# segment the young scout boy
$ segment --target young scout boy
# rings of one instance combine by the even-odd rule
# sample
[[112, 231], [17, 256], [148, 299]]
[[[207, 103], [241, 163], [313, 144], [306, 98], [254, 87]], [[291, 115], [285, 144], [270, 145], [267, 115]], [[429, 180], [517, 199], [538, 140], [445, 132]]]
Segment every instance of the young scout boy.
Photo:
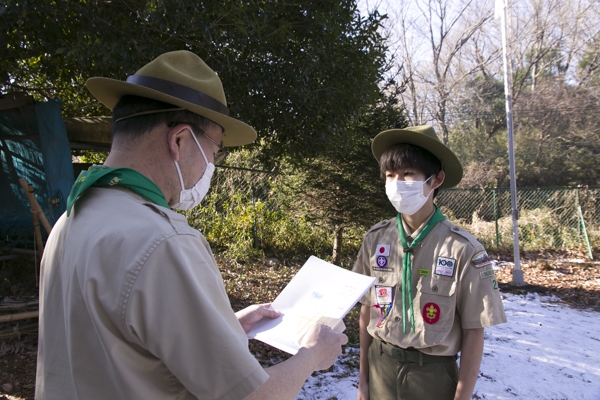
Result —
[[[403, 399], [418, 400], [470, 399], [476, 382], [482, 357], [485, 327], [507, 322], [491, 261], [484, 248], [472, 235], [448, 221], [433, 202], [439, 188], [454, 187], [462, 178], [462, 166], [451, 150], [441, 143], [431, 126], [417, 126], [408, 128], [382, 131], [372, 141], [372, 151], [379, 163], [388, 198], [398, 212], [397, 217], [377, 223], [366, 233], [353, 271], [378, 278], [375, 285], [361, 300], [360, 325], [360, 374], [357, 400]], [[460, 371], [455, 362], [460, 351]]]

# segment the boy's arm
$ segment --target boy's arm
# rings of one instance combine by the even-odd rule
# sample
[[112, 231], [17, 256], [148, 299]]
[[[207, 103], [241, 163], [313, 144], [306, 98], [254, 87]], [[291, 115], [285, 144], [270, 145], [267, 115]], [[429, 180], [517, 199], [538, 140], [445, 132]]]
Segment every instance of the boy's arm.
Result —
[[475, 329], [467, 329], [463, 330], [463, 336], [462, 340], [460, 361], [459, 380], [454, 399], [457, 400], [470, 400], [472, 395], [479, 372], [480, 365], [482, 358], [484, 339], [484, 328], [479, 328]]
[[359, 327], [360, 353], [359, 380], [359, 384], [357, 396], [357, 400], [369, 400], [369, 368], [368, 353], [373, 337], [368, 333], [367, 329], [370, 319], [370, 306], [362, 305], [360, 310]]

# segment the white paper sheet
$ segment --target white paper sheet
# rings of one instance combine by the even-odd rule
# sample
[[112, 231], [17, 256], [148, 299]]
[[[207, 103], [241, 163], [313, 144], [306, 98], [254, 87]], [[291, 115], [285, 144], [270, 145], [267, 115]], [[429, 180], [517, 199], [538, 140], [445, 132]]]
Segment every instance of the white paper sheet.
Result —
[[265, 319], [256, 324], [248, 334], [248, 338], [253, 338], [294, 355], [299, 350], [299, 340], [309, 328], [315, 322], [322, 316], [331, 318], [342, 319], [374, 283], [376, 278], [363, 275], [338, 267], [312, 255], [270, 306], [283, 314], [274, 320]]

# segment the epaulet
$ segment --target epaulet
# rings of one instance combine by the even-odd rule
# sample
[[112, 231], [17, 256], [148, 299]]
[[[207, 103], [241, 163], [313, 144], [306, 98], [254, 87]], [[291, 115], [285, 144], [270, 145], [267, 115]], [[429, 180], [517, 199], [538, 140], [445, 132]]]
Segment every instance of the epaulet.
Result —
[[367, 234], [371, 232], [388, 226], [395, 219], [391, 219], [387, 220], [384, 220], [372, 226], [367, 232]]
[[475, 247], [481, 246], [480, 242], [470, 233], [467, 231], [457, 226], [451, 222], [447, 220], [441, 221], [449, 228], [451, 232], [459, 235], [463, 237], [469, 241], [469, 243]]
[[170, 218], [164, 210], [163, 208], [151, 202], [147, 201], [146, 200], [143, 204], [154, 211], [156, 213], [160, 215], [168, 220], [170, 220]]
[[[445, 225], [449, 227], [451, 232], [459, 235], [463, 237], [468, 240], [470, 244], [474, 247], [475, 252], [472, 258], [470, 263], [473, 267], [478, 268], [487, 267], [492, 265], [492, 261], [480, 242], [469, 232], [455, 225], [448, 220], [444, 220]], [[486, 271], [485, 271], [481, 273], [491, 273]]]

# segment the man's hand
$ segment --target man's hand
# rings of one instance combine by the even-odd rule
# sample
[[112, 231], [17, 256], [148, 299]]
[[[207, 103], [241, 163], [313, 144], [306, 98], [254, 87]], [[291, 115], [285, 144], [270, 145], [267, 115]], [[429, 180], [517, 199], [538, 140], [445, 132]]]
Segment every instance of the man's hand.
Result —
[[333, 365], [341, 352], [341, 346], [347, 343], [348, 339], [346, 335], [333, 331], [329, 326], [322, 324], [314, 324], [303, 337], [300, 343], [301, 347], [295, 355], [280, 363], [264, 370], [269, 374], [269, 379], [253, 393], [245, 399], [250, 400], [269, 400], [296, 399], [305, 381], [314, 371], [326, 369]]
[[302, 338], [300, 352], [304, 350], [310, 352], [310, 356], [314, 365], [313, 367], [315, 371], [327, 369], [333, 365], [342, 351], [342, 345], [346, 344], [349, 338], [344, 334], [333, 331], [329, 326], [322, 324], [314, 324]]
[[268, 304], [252, 305], [240, 311], [236, 312], [236, 316], [242, 327], [247, 334], [250, 330], [256, 323], [264, 318], [271, 318], [271, 319], [279, 317], [280, 313], [269, 308], [271, 303], [266, 303]]

